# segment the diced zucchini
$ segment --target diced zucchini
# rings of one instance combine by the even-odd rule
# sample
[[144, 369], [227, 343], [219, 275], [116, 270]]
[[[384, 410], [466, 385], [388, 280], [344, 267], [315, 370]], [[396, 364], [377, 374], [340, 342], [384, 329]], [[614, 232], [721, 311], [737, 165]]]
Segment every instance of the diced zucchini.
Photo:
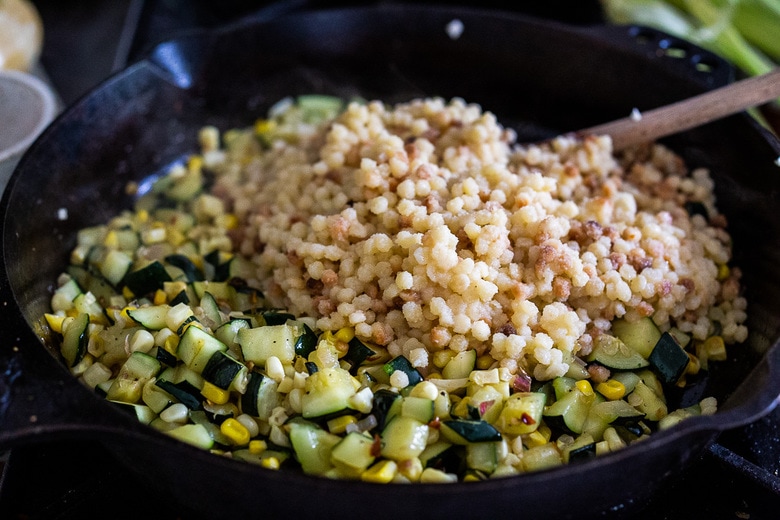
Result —
[[440, 440], [432, 444], [427, 445], [425, 449], [418, 457], [424, 468], [432, 468], [451, 473], [460, 473], [463, 462], [463, 457], [465, 450], [465, 446], [453, 444], [444, 440]]
[[259, 366], [264, 366], [269, 357], [275, 356], [283, 363], [291, 363], [295, 357], [295, 344], [292, 327], [286, 324], [278, 325], [263, 326], [254, 328], [241, 328], [238, 332], [236, 338], [246, 361], [251, 361]]
[[159, 373], [161, 366], [159, 361], [150, 355], [138, 351], [132, 353], [125, 362], [107, 392], [107, 400], [120, 401], [127, 403], [137, 403], [141, 398], [143, 390], [145, 384]]
[[200, 373], [205, 367], [213, 355], [218, 352], [223, 352], [227, 350], [227, 346], [212, 335], [196, 326], [190, 326], [186, 330], [180, 340], [178, 346], [177, 355], [179, 359], [195, 372]]
[[631, 349], [640, 354], [643, 358], [647, 359], [651, 353], [661, 336], [661, 332], [650, 317], [645, 317], [633, 322], [630, 322], [624, 319], [619, 319], [612, 322], [611, 330], [613, 334]]
[[340, 437], [329, 432], [308, 421], [295, 420], [288, 422], [290, 441], [297, 459], [301, 466], [304, 473], [311, 475], [322, 475], [332, 469], [331, 454], [333, 447], [341, 441]]
[[141, 398], [143, 403], [147, 406], [154, 412], [158, 414], [173, 403], [173, 397], [156, 384], [156, 378], [152, 378], [144, 384]]
[[689, 356], [672, 335], [667, 332], [664, 332], [650, 355], [648, 359], [654, 371], [662, 382], [666, 384], [676, 384], [684, 372], [689, 362]]
[[399, 394], [387, 389], [381, 389], [373, 393], [372, 404], [372, 412], [375, 416], [377, 420], [379, 430], [382, 430], [387, 423], [396, 415], [399, 413], [403, 397]]
[[581, 433], [591, 405], [595, 402], [597, 393], [592, 392], [588, 396], [575, 386], [565, 395], [560, 398], [554, 403], [546, 407], [543, 414], [546, 421], [552, 426], [565, 428], [572, 432], [577, 434]]
[[606, 429], [611, 426], [615, 426], [619, 425], [623, 426], [636, 424], [646, 416], [627, 402], [623, 400], [614, 400], [594, 404], [590, 409], [582, 429], [582, 433], [597, 441], [601, 440]]
[[582, 462], [595, 458], [596, 454], [596, 441], [587, 434], [583, 433], [571, 444], [566, 446], [563, 450], [563, 461], [567, 463]]
[[409, 388], [423, 381], [423, 377], [417, 369], [412, 366], [410, 362], [405, 356], [401, 355], [393, 359], [384, 365], [383, 368], [387, 375], [392, 375], [395, 371], [399, 370], [403, 372], [407, 375], [409, 382]]
[[87, 351], [87, 347], [89, 339], [88, 334], [88, 327], [91, 319], [87, 313], [82, 313], [77, 316], [67, 327], [64, 333], [63, 341], [61, 347], [61, 353], [66, 362], [68, 367], [74, 367], [82, 360]]
[[246, 389], [247, 381], [247, 368], [244, 364], [222, 351], [217, 351], [211, 357], [204, 368], [201, 374], [205, 380], [224, 390], [235, 389], [241, 392]]
[[648, 360], [635, 350], [630, 348], [622, 341], [616, 337], [608, 334], [602, 334], [597, 337], [594, 342], [593, 349], [587, 359], [589, 361], [595, 361], [607, 367], [620, 370], [635, 370], [649, 365]]
[[142, 424], [149, 425], [153, 420], [157, 418], [157, 414], [149, 407], [143, 404], [134, 404], [121, 401], [116, 401], [108, 400], [120, 409], [129, 413], [137, 419]]
[[645, 414], [646, 418], [651, 421], [658, 421], [667, 415], [667, 407], [663, 399], [650, 387], [642, 381], [639, 381], [634, 389], [633, 394], [637, 396], [637, 403], [635, 406], [637, 410]]
[[282, 401], [282, 396], [277, 392], [278, 384], [272, 379], [257, 372], [250, 372], [246, 390], [241, 399], [241, 410], [251, 416], [259, 418], [263, 420], [268, 420], [274, 408], [278, 407]]
[[451, 379], [468, 378], [470, 373], [474, 370], [477, 356], [476, 350], [470, 349], [458, 353], [449, 360], [442, 370], [442, 377], [446, 379]]
[[189, 408], [191, 410], [198, 410], [202, 409], [202, 396], [199, 389], [190, 382], [185, 380], [175, 383], [162, 379], [158, 379], [155, 384]]
[[308, 358], [309, 354], [315, 350], [317, 345], [318, 339], [317, 335], [313, 331], [307, 324], [303, 323], [301, 328], [302, 330], [295, 341], [294, 348], [296, 354], [304, 358]]
[[214, 444], [213, 440], [207, 429], [202, 424], [186, 424], [172, 429], [166, 432], [171, 436], [179, 440], [187, 443], [199, 448], [207, 450], [212, 448]]
[[494, 442], [481, 442], [479, 443], [471, 443], [466, 446], [466, 465], [471, 469], [483, 472], [488, 475], [493, 473], [497, 467], [498, 461], [497, 449], [498, 443]]
[[347, 371], [337, 367], [324, 367], [309, 376], [305, 383], [305, 393], [302, 397], [302, 415], [306, 418], [319, 417], [349, 408], [350, 397], [354, 395], [359, 387], [358, 383]]
[[360, 366], [368, 359], [376, 355], [376, 352], [367, 346], [357, 338], [353, 337], [348, 343], [348, 350], [343, 360], [350, 364], [350, 373], [355, 374]]
[[381, 453], [383, 457], [397, 461], [401, 461], [414, 458], [420, 455], [427, 445], [428, 433], [428, 426], [415, 419], [399, 415], [393, 418], [385, 427], [381, 434], [381, 440], [382, 444]]
[[136, 296], [143, 296], [163, 288], [164, 282], [171, 281], [171, 279], [163, 264], [158, 261], [154, 261], [137, 270], [128, 272], [123, 281], [124, 285]]
[[484, 421], [469, 420], [463, 419], [453, 419], [451, 420], [442, 421], [440, 431], [446, 440], [454, 444], [465, 445], [470, 443], [489, 442], [496, 442], [501, 440], [501, 434], [494, 426]]
[[213, 330], [217, 329], [223, 322], [223, 318], [216, 300], [212, 294], [206, 291], [201, 298], [200, 304], [206, 318], [211, 323], [208, 323], [209, 327]]
[[348, 476], [357, 477], [374, 462], [376, 456], [374, 452], [374, 439], [368, 435], [357, 431], [349, 433], [337, 444], [331, 449], [331, 461], [333, 465], [341, 470]]
[[537, 430], [541, 423], [546, 401], [546, 394], [539, 392], [517, 392], [505, 401], [496, 425], [502, 431], [511, 435], [521, 435], [531, 433]]
[[136, 322], [148, 329], [153, 330], [160, 330], [166, 327], [166, 317], [170, 309], [170, 305], [149, 305], [127, 310], [127, 314]]
[[191, 283], [196, 281], [200, 281], [204, 280], [203, 272], [186, 256], [181, 254], [173, 254], [165, 257], [164, 260], [168, 263], [182, 270], [187, 281]]
[[243, 328], [249, 328], [251, 325], [249, 319], [241, 318], [233, 318], [219, 326], [214, 333], [215, 337], [230, 348], [238, 345], [237, 338], [238, 331]]
[[538, 471], [558, 466], [563, 464], [562, 454], [554, 442], [549, 442], [539, 446], [534, 446], [523, 452], [522, 463], [525, 471]]
[[130, 269], [133, 262], [132, 256], [124, 251], [116, 250], [109, 250], [106, 254], [99, 267], [101, 275], [114, 286], [118, 286], [122, 281]]
[[407, 396], [402, 398], [400, 412], [402, 416], [413, 418], [423, 423], [428, 423], [434, 419], [434, 401], [423, 397], [417, 397]]

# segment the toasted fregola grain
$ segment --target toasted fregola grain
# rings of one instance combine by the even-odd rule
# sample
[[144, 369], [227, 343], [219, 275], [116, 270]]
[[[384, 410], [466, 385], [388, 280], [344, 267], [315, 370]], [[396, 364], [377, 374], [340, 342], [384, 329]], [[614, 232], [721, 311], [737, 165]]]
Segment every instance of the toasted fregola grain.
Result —
[[[714, 203], [713, 186], [707, 170], [688, 171], [680, 158], [661, 145], [650, 145], [615, 158], [608, 136], [577, 140], [562, 136], [545, 145], [517, 146], [514, 133], [498, 124], [494, 115], [459, 99], [448, 100], [420, 99], [390, 107], [379, 102], [353, 103], [336, 119], [294, 143], [279, 141], [264, 150], [255, 139], [235, 139], [213, 166], [217, 174], [214, 192], [240, 220], [234, 236], [238, 250], [256, 265], [256, 284], [271, 302], [298, 315], [314, 316], [322, 331], [352, 326], [360, 339], [386, 346], [392, 355], [406, 354], [424, 374], [435, 371], [434, 353], [475, 349], [511, 372], [522, 370], [541, 380], [565, 374], [574, 355], [588, 353], [594, 336], [609, 328], [612, 319], [651, 316], [663, 330], [675, 326], [701, 340], [712, 334], [716, 324], [727, 343], [745, 340], [745, 301], [738, 293], [739, 269], [722, 270], [730, 258], [730, 239]], [[689, 201], [707, 209], [707, 217], [686, 211]]]

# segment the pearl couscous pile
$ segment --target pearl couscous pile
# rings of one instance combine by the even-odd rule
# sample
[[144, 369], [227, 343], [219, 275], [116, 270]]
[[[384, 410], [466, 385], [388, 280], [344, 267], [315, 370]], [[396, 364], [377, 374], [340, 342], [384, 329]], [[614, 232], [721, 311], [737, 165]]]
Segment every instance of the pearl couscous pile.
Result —
[[[514, 133], [500, 125], [495, 116], [461, 100], [423, 99], [391, 107], [378, 102], [350, 105], [334, 122], [292, 144], [281, 142], [264, 152], [256, 140], [247, 139], [211, 157], [217, 176], [214, 192], [241, 223], [234, 234], [237, 250], [257, 266], [253, 281], [272, 303], [297, 315], [313, 316], [320, 331], [352, 327], [360, 339], [387, 347], [391, 355], [404, 355], [424, 374], [436, 373], [454, 353], [475, 349], [485, 367], [494, 363], [512, 373], [525, 372], [542, 381], [565, 375], [572, 363], [590, 352], [595, 337], [609, 330], [612, 319], [651, 317], [662, 330], [674, 327], [701, 341], [718, 331], [728, 344], [745, 340], [745, 300], [739, 295], [739, 270], [729, 269], [730, 243], [723, 216], [717, 212], [709, 173], [701, 168], [689, 173], [679, 157], [657, 144], [615, 159], [608, 136], [579, 140], [562, 136], [545, 145], [517, 146]], [[694, 205], [704, 211], [689, 214]]]

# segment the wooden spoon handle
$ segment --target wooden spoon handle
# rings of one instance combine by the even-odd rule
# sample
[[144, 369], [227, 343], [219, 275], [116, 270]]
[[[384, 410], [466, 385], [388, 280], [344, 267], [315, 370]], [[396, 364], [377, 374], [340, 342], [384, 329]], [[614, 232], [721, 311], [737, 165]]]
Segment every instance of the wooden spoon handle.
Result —
[[614, 150], [650, 141], [695, 127], [758, 105], [766, 103], [780, 96], [780, 66], [765, 74], [744, 79], [690, 98], [629, 117], [584, 129], [574, 132], [579, 137], [596, 134], [612, 136]]

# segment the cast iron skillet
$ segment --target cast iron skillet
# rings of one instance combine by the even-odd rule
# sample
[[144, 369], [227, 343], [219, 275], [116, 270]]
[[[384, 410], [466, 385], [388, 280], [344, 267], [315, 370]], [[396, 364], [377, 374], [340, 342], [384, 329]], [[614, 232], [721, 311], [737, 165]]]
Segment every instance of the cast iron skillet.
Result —
[[[735, 116], [666, 141], [693, 165], [712, 168], [720, 207], [729, 217], [737, 264], [743, 267], [749, 305], [751, 338], [680, 400], [684, 404], [708, 393], [724, 403], [716, 416], [692, 419], [645, 442], [592, 461], [538, 473], [463, 485], [384, 486], [310, 478], [290, 472], [275, 472], [201, 452], [138, 424], [78, 384], [59, 361], [54, 343], [40, 323], [57, 276], [65, 265], [78, 228], [104, 221], [132, 202], [124, 190], [126, 182], [145, 179], [196, 148], [196, 130], [205, 123], [224, 128], [247, 125], [282, 97], [310, 92], [400, 101], [423, 95], [460, 96], [496, 113], [501, 121], [518, 128], [521, 140], [538, 139], [628, 114], [635, 106], [642, 111], [731, 81], [733, 71], [709, 54], [655, 32], [634, 28], [572, 28], [518, 16], [475, 11], [394, 6], [300, 14], [268, 22], [246, 22], [217, 32], [192, 34], [156, 47], [148, 57], [107, 81], [67, 110], [30, 149], [18, 167], [2, 199], [2, 218], [0, 367], [0, 446], [74, 438], [92, 438], [109, 446], [125, 465], [145, 475], [160, 494], [211, 517], [304, 515], [394, 517], [423, 514], [430, 518], [496, 517], [505, 514], [527, 517], [581, 518], [596, 513], [629, 511], [668, 477], [675, 474], [723, 430], [752, 422], [773, 408], [780, 385], [780, 353], [773, 346], [780, 333], [780, 218], [776, 215], [780, 173], [774, 161], [780, 152], [780, 144], [745, 116]], [[463, 23], [464, 31], [455, 39], [444, 28], [455, 18]], [[663, 50], [671, 46], [687, 54], [675, 59]]]

